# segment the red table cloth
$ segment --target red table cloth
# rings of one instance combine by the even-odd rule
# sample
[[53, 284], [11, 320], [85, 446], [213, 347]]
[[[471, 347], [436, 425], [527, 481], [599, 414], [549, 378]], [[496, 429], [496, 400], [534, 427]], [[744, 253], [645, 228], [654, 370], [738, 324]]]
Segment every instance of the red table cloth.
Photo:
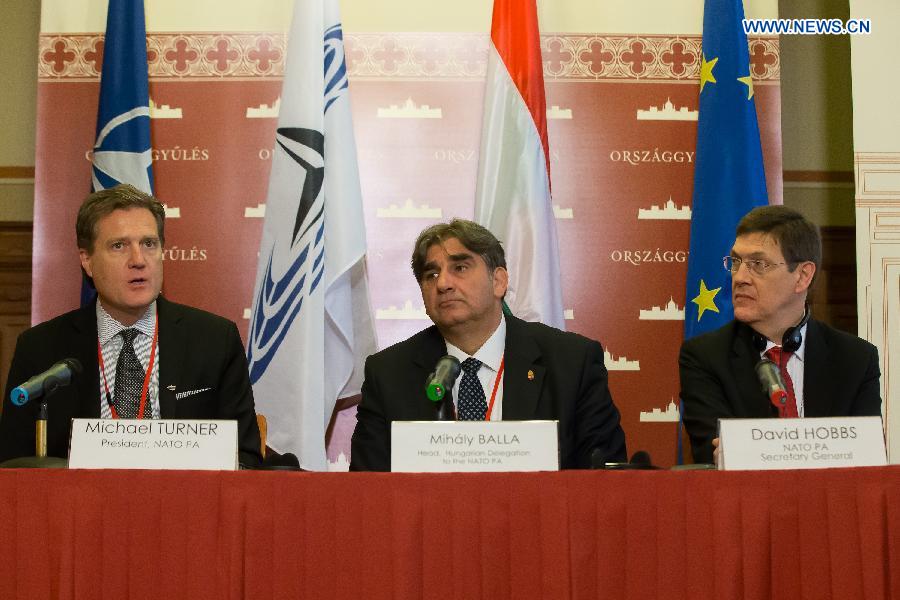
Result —
[[764, 472], [575, 472], [512, 474], [421, 474], [0, 470], [0, 598], [376, 598], [611, 598], [841, 598], [900, 598], [900, 467]]

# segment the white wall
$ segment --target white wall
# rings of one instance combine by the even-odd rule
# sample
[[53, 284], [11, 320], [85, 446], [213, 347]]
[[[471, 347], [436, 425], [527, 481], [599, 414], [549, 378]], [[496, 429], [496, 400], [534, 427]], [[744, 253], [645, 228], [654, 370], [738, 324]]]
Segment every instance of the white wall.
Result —
[[859, 335], [871, 341], [878, 347], [881, 360], [883, 410], [886, 419], [890, 461], [900, 464], [900, 331], [900, 120], [897, 116], [897, 99], [900, 94], [900, 84], [897, 80], [896, 58], [900, 50], [900, 4], [886, 0], [851, 0], [851, 11], [853, 18], [871, 18], [873, 35], [855, 36], [851, 41], [853, 76], [853, 116], [857, 242]]

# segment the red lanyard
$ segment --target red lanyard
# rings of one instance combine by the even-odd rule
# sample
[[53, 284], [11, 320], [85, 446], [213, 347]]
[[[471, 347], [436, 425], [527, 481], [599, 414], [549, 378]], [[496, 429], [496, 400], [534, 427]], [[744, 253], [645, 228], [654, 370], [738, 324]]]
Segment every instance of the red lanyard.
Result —
[[490, 421], [493, 408], [500, 382], [502, 381], [502, 376], [504, 371], [505, 357], [502, 357], [498, 372], [493, 387], [492, 393], [486, 414], [485, 420]]
[[[158, 313], [154, 326], [154, 332], [148, 366], [144, 379], [137, 418], [142, 420], [144, 416], [150, 381], [154, 364], [156, 350], [158, 337]], [[98, 335], [98, 360], [103, 379], [107, 402], [113, 419], [118, 419], [119, 417], [115, 408], [113, 402], [108, 385], [100, 341]], [[124, 351], [124, 343], [122, 349]]]

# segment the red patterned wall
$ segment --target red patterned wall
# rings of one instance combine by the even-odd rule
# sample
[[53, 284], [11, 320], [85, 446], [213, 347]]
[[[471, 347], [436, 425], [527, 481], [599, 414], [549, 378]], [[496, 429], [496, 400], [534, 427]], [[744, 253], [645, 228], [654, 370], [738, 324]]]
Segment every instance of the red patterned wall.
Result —
[[[677, 355], [681, 340], [696, 127], [700, 36], [550, 34], [542, 36], [549, 115], [551, 165], [569, 329], [600, 340], [607, 347], [612, 394], [622, 413], [630, 450], [645, 449], [663, 466], [675, 462], [676, 425], [666, 407], [678, 394]], [[250, 306], [274, 132], [285, 48], [283, 35], [264, 33], [153, 33], [148, 38], [152, 99], [157, 107], [152, 124], [157, 195], [168, 205], [165, 293], [173, 299], [226, 315], [246, 333], [245, 309]], [[478, 34], [418, 34], [373, 33], [345, 35], [368, 235], [370, 280], [382, 348], [429, 325], [408, 264], [411, 243], [420, 230], [436, 220], [472, 216], [488, 38]], [[89, 156], [95, 124], [102, 35], [42, 35], [40, 44], [35, 223], [33, 321], [41, 321], [77, 306], [79, 273], [73, 233], [75, 209], [89, 188]], [[750, 49], [770, 198], [781, 201], [779, 58], [777, 39], [752, 39]], [[346, 452], [355, 418], [352, 408], [340, 414], [328, 453], [333, 461]]]

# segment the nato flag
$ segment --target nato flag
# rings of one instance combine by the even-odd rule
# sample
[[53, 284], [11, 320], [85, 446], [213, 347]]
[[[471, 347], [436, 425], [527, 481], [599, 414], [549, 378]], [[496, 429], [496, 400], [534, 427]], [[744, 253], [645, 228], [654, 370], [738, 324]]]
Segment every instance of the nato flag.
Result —
[[[92, 192], [106, 189], [122, 183], [128, 183], [145, 192], [153, 194], [148, 72], [144, 7], [143, 0], [109, 0], [104, 44], [96, 134], [92, 157]], [[81, 295], [81, 305], [91, 303], [97, 295], [91, 281], [83, 276]]]
[[147, 50], [143, 0], [109, 0], [102, 69], [95, 144], [93, 149], [92, 186], [94, 191], [128, 183], [145, 192], [152, 193], [151, 148]]

